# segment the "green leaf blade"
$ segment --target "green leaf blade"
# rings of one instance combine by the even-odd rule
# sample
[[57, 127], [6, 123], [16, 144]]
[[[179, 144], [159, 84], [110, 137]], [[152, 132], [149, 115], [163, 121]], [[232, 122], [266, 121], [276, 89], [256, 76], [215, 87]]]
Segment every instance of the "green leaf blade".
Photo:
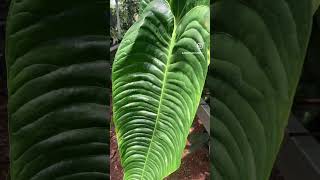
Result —
[[[118, 50], [113, 67], [113, 109], [114, 115], [113, 119], [115, 123], [122, 163], [125, 171], [124, 179], [161, 179], [167, 176], [179, 167], [183, 150], [185, 146], [187, 136], [198, 106], [207, 70], [209, 54], [209, 8], [204, 6], [196, 7], [189, 12], [189, 16], [176, 23], [168, 2], [163, 1], [152, 1], [145, 10], [139, 21], [128, 30]], [[197, 43], [203, 44], [203, 49], [198, 49]]]
[[12, 1], [8, 19], [6, 37], [6, 56], [8, 76], [9, 104], [9, 121], [11, 178], [15, 180], [70, 179], [77, 177], [78, 179], [97, 178], [109, 178], [108, 131], [108, 93], [106, 68], [108, 68], [106, 48], [108, 43], [106, 33], [106, 2], [98, 0], [90, 1], [83, 0], [58, 3], [50, 1], [29, 0], [25, 1]]
[[213, 5], [212, 14], [215, 28], [212, 38], [212, 45], [214, 53], [210, 67], [210, 71], [207, 84], [212, 93], [211, 102], [212, 107], [211, 114], [212, 141], [217, 143], [212, 145], [212, 165], [216, 172], [211, 179], [232, 179], [236, 177], [240, 180], [255, 179], [268, 179], [280, 147], [289, 116], [291, 106], [303, 63], [312, 22], [311, 1], [296, 1], [292, 0], [276, 1], [216, 1]]

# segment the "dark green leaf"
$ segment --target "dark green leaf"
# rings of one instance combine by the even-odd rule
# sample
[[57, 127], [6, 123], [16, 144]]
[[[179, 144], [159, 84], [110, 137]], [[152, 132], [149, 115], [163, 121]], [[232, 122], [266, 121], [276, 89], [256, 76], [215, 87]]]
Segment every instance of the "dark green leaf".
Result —
[[212, 13], [214, 25], [214, 31], [212, 41], [213, 57], [211, 61], [210, 72], [207, 81], [208, 86], [211, 91], [211, 99], [212, 157], [212, 174], [211, 179], [216, 180], [267, 180], [269, 176], [281, 144], [290, 111], [293, 98], [300, 75], [311, 28], [312, 16], [311, 0], [302, 1], [292, 0], [220, 0], [213, 3]]
[[109, 102], [107, 92], [107, 59], [106, 12], [107, 2], [99, 0], [70, 0], [61, 2], [46, 0], [13, 0], [11, 6], [8, 18], [6, 41], [9, 97], [9, 112], [11, 175], [12, 180], [67, 180], [75, 179], [79, 180], [108, 179], [109, 175], [108, 137], [107, 106]]

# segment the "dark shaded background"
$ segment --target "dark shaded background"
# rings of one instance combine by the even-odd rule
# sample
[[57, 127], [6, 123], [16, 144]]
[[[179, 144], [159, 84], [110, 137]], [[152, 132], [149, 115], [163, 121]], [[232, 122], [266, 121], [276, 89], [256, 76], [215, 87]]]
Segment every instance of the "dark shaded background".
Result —
[[7, 123], [6, 102], [7, 102], [6, 83], [4, 56], [4, 47], [5, 41], [4, 43], [5, 31], [5, 19], [7, 14], [7, 10], [8, 4], [7, 0], [0, 0], [0, 180], [4, 180], [7, 178], [9, 162], [8, 153], [8, 142]]

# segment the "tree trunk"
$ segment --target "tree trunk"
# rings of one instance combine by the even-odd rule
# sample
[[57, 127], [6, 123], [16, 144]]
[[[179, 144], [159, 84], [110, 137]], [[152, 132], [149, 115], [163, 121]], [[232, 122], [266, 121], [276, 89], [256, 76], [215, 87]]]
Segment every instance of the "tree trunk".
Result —
[[116, 14], [117, 24], [118, 38], [119, 40], [121, 37], [121, 32], [120, 17], [119, 12], [120, 12], [118, 0], [115, 0], [116, 4]]

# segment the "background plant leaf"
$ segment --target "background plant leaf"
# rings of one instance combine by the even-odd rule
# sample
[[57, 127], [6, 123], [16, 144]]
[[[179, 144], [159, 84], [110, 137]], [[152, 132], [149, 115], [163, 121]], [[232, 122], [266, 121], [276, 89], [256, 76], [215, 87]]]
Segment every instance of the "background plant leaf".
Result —
[[40, 180], [105, 179], [109, 179], [108, 130], [109, 126], [107, 121], [109, 100], [107, 84], [107, 70], [108, 46], [107, 35], [108, 31], [106, 9], [108, 2], [99, 0], [71, 0], [60, 2], [45, 0], [12, 0], [7, 24], [6, 47], [6, 56], [8, 76], [9, 104], [9, 116], [11, 175], [12, 180]]
[[212, 164], [211, 179], [218, 180], [264, 180], [268, 179], [281, 143], [301, 70], [311, 29], [312, 17], [312, 6], [311, 1], [283, 0], [221, 0], [214, 2], [211, 12], [214, 25], [212, 41], [213, 56], [207, 81], [207, 85], [211, 91], [211, 126]]
[[202, 5], [209, 6], [209, 4], [210, 0], [167, 0], [170, 2], [172, 11], [176, 18], [176, 19], [180, 19], [193, 8], [193, 7]]
[[[209, 55], [209, 6], [203, 6], [193, 7], [181, 21], [176, 21], [168, 3], [164, 0], [156, 0], [149, 3], [140, 19], [129, 29], [121, 43], [117, 52], [112, 71], [113, 101], [113, 120], [115, 125], [122, 165], [124, 169], [124, 179], [162, 179], [177, 169], [180, 165], [183, 150], [186, 144], [187, 136], [198, 106], [207, 71]], [[199, 49], [197, 43], [203, 44], [203, 49]]]
[[[172, 12], [177, 20], [181, 19], [181, 18], [193, 8], [196, 6], [204, 5], [205, 6], [209, 6], [209, 4], [210, 0], [168, 0], [166, 1], [170, 4]], [[143, 11], [152, 0], [141, 0], [140, 3], [140, 13], [144, 12]]]

